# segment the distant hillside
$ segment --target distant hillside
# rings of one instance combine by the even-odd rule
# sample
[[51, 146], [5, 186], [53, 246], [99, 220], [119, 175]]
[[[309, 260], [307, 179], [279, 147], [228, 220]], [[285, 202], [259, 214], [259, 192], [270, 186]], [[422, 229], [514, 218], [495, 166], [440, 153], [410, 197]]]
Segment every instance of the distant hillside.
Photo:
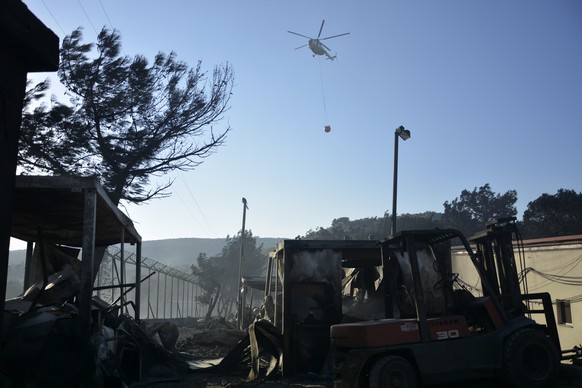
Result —
[[[190, 266], [201, 253], [206, 253], [207, 257], [219, 254], [226, 243], [226, 238], [220, 238], [213, 239], [209, 238], [180, 238], [178, 239], [172, 239], [145, 241], [142, 242], [142, 256], [161, 262], [168, 265], [177, 267]], [[274, 249], [279, 241], [285, 238], [265, 238], [257, 237], [257, 245], [263, 244], [263, 250], [266, 254]], [[16, 265], [25, 262], [25, 250], [16, 250], [10, 252], [10, 265]], [[128, 246], [125, 251], [134, 252], [134, 247]]]
[[[142, 241], [142, 256], [167, 264], [176, 265], [189, 265], [193, 263], [200, 253], [206, 253], [208, 257], [220, 253], [226, 242], [224, 238], [209, 239], [203, 238], [179, 238], [177, 239], [170, 239], [146, 241]], [[132, 250], [133, 246], [128, 248]]]
[[[178, 239], [173, 239], [146, 241], [142, 241], [142, 257], [146, 257], [157, 261], [179, 270], [189, 273], [191, 264], [194, 264], [196, 259], [200, 253], [206, 253], [207, 257], [219, 254], [226, 243], [226, 239], [222, 238], [213, 239], [207, 238], [180, 238]], [[26, 256], [26, 250], [12, 250], [9, 257], [8, 280], [7, 284], [6, 297], [11, 298], [16, 296], [22, 293], [24, 270], [24, 264]], [[257, 237], [257, 246], [263, 244], [263, 250], [265, 254], [273, 250], [278, 242], [285, 238], [263, 238]], [[135, 247], [127, 246], [126, 253], [135, 252]]]
[[[206, 253], [207, 256], [213, 256], [219, 254], [227, 243], [225, 238], [210, 239], [206, 238], [180, 238], [178, 239], [173, 239], [146, 241], [142, 242], [142, 256], [167, 264], [174, 266], [181, 266], [185, 265], [189, 266], [194, 263], [197, 257], [202, 253]], [[257, 240], [257, 245], [263, 244], [263, 250], [266, 254], [274, 249], [277, 243], [284, 238], [259, 238]]]

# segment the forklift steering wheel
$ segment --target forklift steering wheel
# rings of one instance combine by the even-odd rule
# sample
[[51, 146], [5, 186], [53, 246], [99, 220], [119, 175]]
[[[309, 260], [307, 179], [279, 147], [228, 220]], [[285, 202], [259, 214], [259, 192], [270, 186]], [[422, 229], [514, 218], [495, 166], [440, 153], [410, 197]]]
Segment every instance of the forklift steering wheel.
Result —
[[459, 277], [459, 273], [447, 273], [447, 274], [436, 282], [433, 286], [433, 290], [435, 290], [442, 287], [442, 285], [445, 281], [449, 281], [451, 285], [452, 284], [457, 281]]

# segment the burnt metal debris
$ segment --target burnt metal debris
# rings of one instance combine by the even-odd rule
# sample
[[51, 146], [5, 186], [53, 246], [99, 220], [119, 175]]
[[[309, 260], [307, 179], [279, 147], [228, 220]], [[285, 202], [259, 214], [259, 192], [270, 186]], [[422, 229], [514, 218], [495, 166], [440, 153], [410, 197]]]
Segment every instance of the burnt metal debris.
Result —
[[[130, 220], [113, 205], [95, 178], [21, 176], [16, 179], [15, 200], [13, 212], [12, 236], [28, 242], [24, 284], [26, 289], [19, 297], [7, 301], [4, 310], [5, 323], [0, 340], [0, 382], [2, 386], [18, 386], [30, 384], [50, 387], [85, 386], [106, 386], [111, 383], [128, 385], [181, 379], [188, 373], [201, 369], [223, 373], [237, 370], [248, 374], [249, 379], [278, 375], [282, 356], [281, 336], [271, 323], [261, 320], [253, 323], [254, 315], [248, 314], [250, 326], [225, 356], [214, 362], [196, 362], [196, 355], [180, 353], [175, 348], [178, 337], [178, 327], [171, 321], [158, 321], [146, 331], [146, 322], [140, 318], [140, 284], [150, 276], [141, 277], [141, 238]], [[111, 265], [119, 265], [117, 283], [106, 286], [94, 286], [101, 259], [97, 249], [119, 243], [118, 259]], [[104, 291], [115, 286], [120, 297], [108, 302], [98, 297], [99, 291]], [[126, 243], [136, 244], [136, 253], [125, 257], [123, 248]], [[135, 265], [135, 273], [127, 274], [124, 267], [128, 261]], [[244, 285], [260, 287], [264, 282], [248, 279]], [[141, 279], [129, 283], [128, 278]]]
[[[141, 380], [162, 363], [160, 353], [152, 350], [156, 346], [170, 354], [156, 343], [150, 346], [146, 340], [149, 336], [140, 328], [140, 282], [129, 283], [124, 276], [117, 285], [122, 291], [118, 303], [109, 304], [93, 296], [95, 275], [101, 258], [96, 251], [106, 245], [131, 243], [137, 246], [136, 262], [140, 262], [141, 238], [127, 217], [113, 205], [95, 178], [18, 176], [16, 180], [11, 232], [12, 236], [28, 242], [25, 275], [26, 291], [19, 297], [6, 302], [3, 311], [4, 323], [0, 340], [0, 381], [4, 384], [39, 384], [43, 386], [63, 386], [100, 381], [106, 378]], [[136, 264], [134, 278], [141, 279], [141, 267]], [[128, 300], [126, 291], [135, 288], [133, 300]], [[133, 316], [129, 316], [129, 307], [133, 307]]]

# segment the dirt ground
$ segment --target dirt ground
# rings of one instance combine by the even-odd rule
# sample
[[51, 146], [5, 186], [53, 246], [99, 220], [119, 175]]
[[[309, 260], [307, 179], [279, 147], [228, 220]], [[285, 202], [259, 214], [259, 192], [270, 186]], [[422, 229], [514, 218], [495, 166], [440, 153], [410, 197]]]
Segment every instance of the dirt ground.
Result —
[[[244, 376], [218, 376], [214, 374], [196, 373], [187, 376], [179, 382], [170, 382], [140, 385], [138, 387], [151, 388], [240, 388], [244, 387], [269, 388], [333, 388], [333, 383], [331, 380], [301, 377], [297, 378], [277, 378], [269, 380], [245, 381]], [[500, 387], [499, 382], [492, 380], [463, 382], [455, 384], [447, 384], [432, 388], [496, 388]], [[582, 375], [579, 371], [574, 374], [567, 371], [562, 375], [558, 384], [555, 388], [582, 388]]]
[[[283, 387], [290, 388], [294, 387], [313, 388], [329, 388], [333, 387], [332, 379], [324, 379], [317, 376], [289, 378], [276, 377], [247, 381], [245, 373], [231, 374], [222, 372], [218, 373], [199, 371], [193, 371], [179, 381], [172, 381], [137, 384], [133, 387], [140, 388], [233, 388], [243, 387], [274, 388]], [[176, 345], [176, 349], [179, 353], [192, 355], [197, 359], [217, 359], [225, 356], [245, 333], [233, 330], [227, 325], [215, 325], [212, 330], [206, 331], [191, 327], [179, 327], [179, 337]]]
[[[262, 388], [276, 388], [283, 387], [290, 388], [294, 387], [311, 388], [332, 388], [333, 386], [331, 379], [323, 379], [316, 376], [291, 378], [274, 377], [266, 379], [259, 379], [252, 381], [247, 381], [246, 374], [232, 374], [221, 372], [215, 372], [193, 371], [178, 381], [174, 381], [139, 384], [134, 387], [139, 388], [227, 388], [251, 387]], [[177, 348], [183, 351], [187, 351], [191, 354], [196, 354], [202, 358], [213, 359], [222, 357], [232, 348], [222, 345], [195, 345], [191, 343], [180, 343], [179, 341]]]
[[219, 376], [214, 374], [198, 373], [191, 373], [182, 380], [175, 382], [164, 382], [140, 385], [136, 385], [136, 387], [151, 388], [234, 388], [242, 387], [271, 388], [300, 388], [330, 388], [334, 386], [330, 379], [329, 381], [318, 379], [306, 379], [302, 378], [294, 379], [279, 378], [268, 380], [245, 381], [244, 376]]

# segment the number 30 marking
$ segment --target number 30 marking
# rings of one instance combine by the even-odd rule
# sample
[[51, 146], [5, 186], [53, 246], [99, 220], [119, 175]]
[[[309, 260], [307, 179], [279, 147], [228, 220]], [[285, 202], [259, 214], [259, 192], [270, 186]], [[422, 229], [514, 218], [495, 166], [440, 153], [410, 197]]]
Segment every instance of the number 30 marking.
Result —
[[436, 332], [437, 338], [437, 340], [442, 340], [454, 338], [459, 338], [460, 336], [460, 334], [458, 330], [456, 329], [452, 330], [446, 331], [440, 331]]

